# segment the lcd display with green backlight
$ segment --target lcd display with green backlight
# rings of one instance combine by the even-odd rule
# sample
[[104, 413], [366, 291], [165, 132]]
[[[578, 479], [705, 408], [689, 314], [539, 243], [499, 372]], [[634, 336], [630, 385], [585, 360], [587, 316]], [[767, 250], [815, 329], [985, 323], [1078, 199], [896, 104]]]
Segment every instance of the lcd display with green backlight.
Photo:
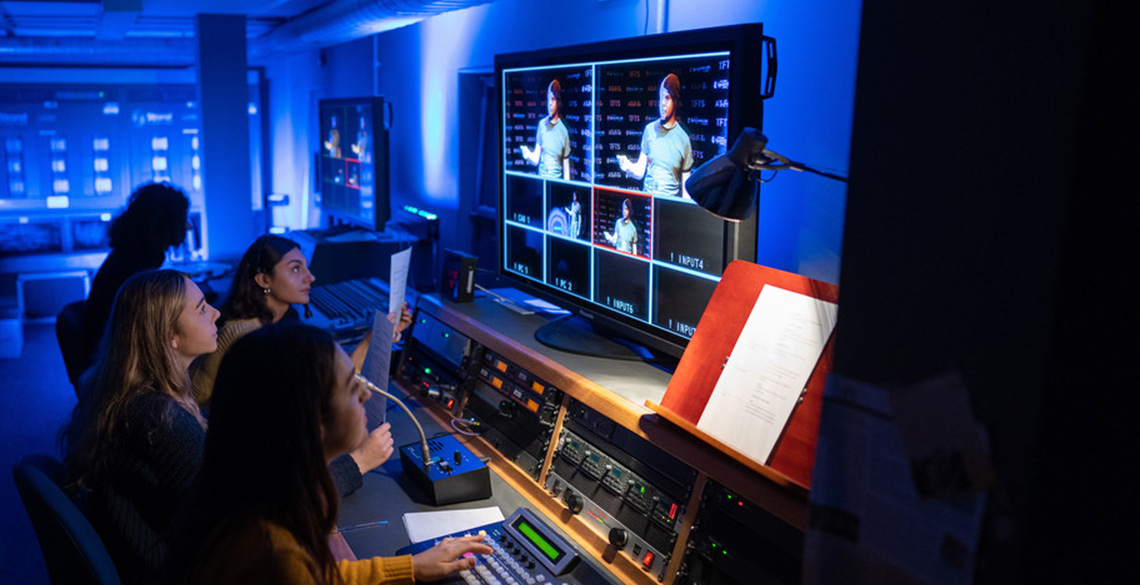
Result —
[[513, 527], [541, 552], [549, 558], [551, 562], [556, 563], [562, 558], [565, 553], [561, 550], [552, 544], [529, 523], [525, 519], [520, 517], [514, 522]]

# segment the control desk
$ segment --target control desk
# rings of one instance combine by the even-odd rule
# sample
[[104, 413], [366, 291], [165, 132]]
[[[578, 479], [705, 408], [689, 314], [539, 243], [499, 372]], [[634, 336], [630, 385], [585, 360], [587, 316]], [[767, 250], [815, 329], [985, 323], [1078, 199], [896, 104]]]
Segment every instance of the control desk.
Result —
[[[493, 498], [444, 508], [498, 505], [506, 516], [524, 507], [553, 534], [574, 545], [593, 574], [607, 576], [601, 581], [645, 585], [799, 583], [808, 492], [777, 472], [757, 473], [653, 414], [643, 403], [662, 400], [671, 373], [645, 363], [602, 359], [566, 353], [541, 345], [532, 335], [547, 319], [538, 315], [520, 315], [483, 296], [470, 303], [453, 303], [428, 294], [418, 298], [413, 324], [393, 368], [393, 384], [418, 402], [417, 414], [460, 439], [491, 468]], [[411, 495], [353, 496], [343, 500], [340, 521], [347, 542], [358, 556], [389, 554], [408, 545], [398, 514], [378, 529], [351, 530], [351, 524], [411, 510], [432, 509], [409, 479], [399, 476], [398, 465], [389, 460], [378, 474], [367, 474], [364, 491], [398, 488]], [[397, 410], [390, 412], [398, 446], [417, 440]], [[393, 501], [410, 497], [420, 499], [405, 503]]]

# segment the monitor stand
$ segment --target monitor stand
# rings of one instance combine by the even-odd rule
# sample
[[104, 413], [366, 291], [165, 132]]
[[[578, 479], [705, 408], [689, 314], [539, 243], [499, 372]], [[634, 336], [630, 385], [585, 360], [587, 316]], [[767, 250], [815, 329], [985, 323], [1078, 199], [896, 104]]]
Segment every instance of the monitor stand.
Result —
[[572, 353], [594, 357], [633, 361], [655, 361], [655, 356], [647, 349], [628, 340], [616, 336], [600, 334], [593, 323], [575, 313], [551, 320], [534, 332], [535, 338], [540, 342], [552, 348]]

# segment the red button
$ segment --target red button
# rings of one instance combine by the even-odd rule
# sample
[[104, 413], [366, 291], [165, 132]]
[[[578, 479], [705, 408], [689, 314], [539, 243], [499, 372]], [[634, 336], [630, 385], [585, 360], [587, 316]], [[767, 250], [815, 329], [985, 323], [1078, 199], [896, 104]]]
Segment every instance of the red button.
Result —
[[651, 568], [655, 557], [654, 553], [651, 551], [647, 551], [641, 561], [644, 567], [647, 569]]

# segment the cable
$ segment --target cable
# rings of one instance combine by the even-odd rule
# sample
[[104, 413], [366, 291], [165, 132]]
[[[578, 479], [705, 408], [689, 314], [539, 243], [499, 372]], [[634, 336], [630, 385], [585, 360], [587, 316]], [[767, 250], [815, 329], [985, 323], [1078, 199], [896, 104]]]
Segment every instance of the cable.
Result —
[[482, 291], [495, 298], [501, 302], [514, 302], [496, 293], [476, 283], [475, 288]]
[[480, 433], [474, 432], [467, 430], [462, 429], [456, 426], [456, 423], [471, 423], [476, 421], [469, 421], [466, 419], [452, 418], [451, 423], [452, 428], [458, 433], [467, 436], [477, 437], [482, 435]]

